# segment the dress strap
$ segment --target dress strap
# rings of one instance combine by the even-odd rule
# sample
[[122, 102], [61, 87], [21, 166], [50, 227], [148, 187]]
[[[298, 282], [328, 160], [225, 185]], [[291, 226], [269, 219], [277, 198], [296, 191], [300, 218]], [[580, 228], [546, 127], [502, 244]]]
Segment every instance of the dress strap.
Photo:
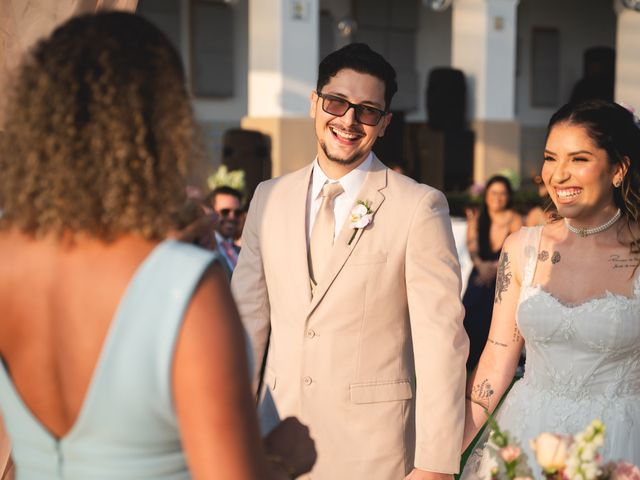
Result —
[[526, 287], [530, 286], [533, 280], [536, 268], [538, 253], [543, 226], [537, 226], [533, 227], [523, 227], [522, 230], [523, 239], [522, 262], [523, 268], [522, 283], [522, 287]]

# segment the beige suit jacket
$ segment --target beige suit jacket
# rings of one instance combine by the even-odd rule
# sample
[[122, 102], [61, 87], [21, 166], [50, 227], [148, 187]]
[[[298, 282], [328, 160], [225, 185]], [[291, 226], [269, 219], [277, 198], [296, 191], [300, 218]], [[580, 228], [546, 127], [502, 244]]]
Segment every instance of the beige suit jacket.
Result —
[[258, 372], [270, 331], [271, 335], [264, 381], [281, 419], [293, 415], [309, 426], [319, 457], [309, 477], [315, 480], [361, 479], [374, 480], [402, 479], [414, 466], [431, 471], [449, 473], [458, 472], [464, 420], [465, 363], [469, 344], [462, 325], [463, 311], [460, 300], [460, 273], [446, 202], [441, 192], [389, 170], [375, 157], [358, 199], [371, 201], [375, 219], [349, 242], [353, 232], [348, 221], [336, 239], [331, 259], [312, 296], [308, 271], [305, 223], [307, 193], [313, 166], [260, 184], [254, 195], [243, 232], [243, 246], [231, 285], [245, 326], [253, 343]]

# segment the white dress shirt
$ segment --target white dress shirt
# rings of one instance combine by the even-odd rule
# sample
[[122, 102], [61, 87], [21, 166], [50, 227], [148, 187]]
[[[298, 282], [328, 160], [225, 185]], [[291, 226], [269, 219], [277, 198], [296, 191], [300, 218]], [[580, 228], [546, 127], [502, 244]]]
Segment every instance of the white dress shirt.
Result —
[[358, 200], [358, 196], [372, 164], [372, 153], [370, 153], [366, 159], [357, 167], [350, 172], [339, 179], [333, 180], [328, 178], [321, 168], [316, 157], [314, 163], [310, 186], [307, 197], [307, 244], [309, 243], [311, 232], [318, 211], [322, 202], [321, 192], [322, 188], [326, 182], [333, 183], [340, 183], [344, 191], [334, 199], [334, 210], [335, 222], [334, 239], [339, 233], [348, 219], [350, 213]]

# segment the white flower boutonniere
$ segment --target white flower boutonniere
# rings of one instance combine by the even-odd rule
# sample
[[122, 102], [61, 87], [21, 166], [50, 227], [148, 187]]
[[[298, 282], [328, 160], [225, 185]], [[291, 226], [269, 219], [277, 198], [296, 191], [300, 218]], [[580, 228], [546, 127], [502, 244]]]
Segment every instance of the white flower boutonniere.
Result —
[[370, 201], [366, 200], [364, 201], [358, 200], [355, 205], [350, 214], [350, 226], [354, 231], [348, 243], [350, 246], [358, 230], [364, 228], [371, 223], [373, 216], [373, 212], [370, 207], [371, 205]]

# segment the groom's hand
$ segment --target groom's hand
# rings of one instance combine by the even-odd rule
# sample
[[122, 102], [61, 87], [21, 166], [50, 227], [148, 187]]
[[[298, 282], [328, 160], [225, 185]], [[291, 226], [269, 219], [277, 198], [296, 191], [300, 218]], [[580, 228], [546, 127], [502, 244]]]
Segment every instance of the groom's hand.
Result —
[[414, 468], [410, 474], [405, 477], [405, 480], [453, 480], [453, 475], [441, 473], [431, 472]]

